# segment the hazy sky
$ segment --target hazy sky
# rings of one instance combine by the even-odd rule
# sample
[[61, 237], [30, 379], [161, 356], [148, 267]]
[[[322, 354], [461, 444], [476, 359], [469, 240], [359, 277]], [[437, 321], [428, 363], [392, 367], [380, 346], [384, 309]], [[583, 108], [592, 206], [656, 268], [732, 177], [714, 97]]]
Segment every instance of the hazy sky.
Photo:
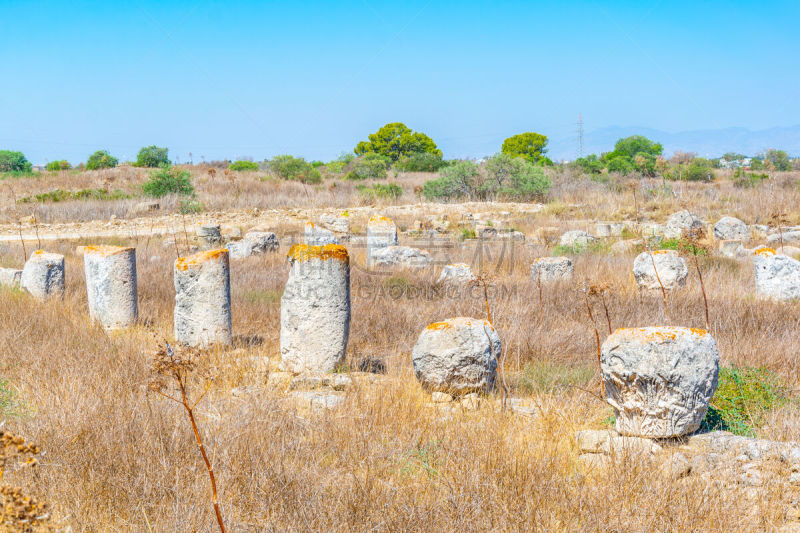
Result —
[[742, 126], [754, 129], [800, 124], [800, 1], [660, 1], [550, 2], [398, 1], [356, 0], [348, 2], [178, 2], [170, 1], [84, 2], [0, 1], [0, 148], [23, 150], [35, 164], [64, 157], [76, 164], [101, 147], [124, 159], [132, 158], [140, 146], [154, 144], [170, 147], [170, 156], [213, 159], [246, 156], [261, 159], [285, 152], [326, 161], [347, 150], [386, 122], [400, 121], [431, 136], [449, 157], [480, 156], [496, 152], [505, 137], [524, 131], [536, 131], [557, 139], [573, 135], [580, 112], [587, 131], [613, 125], [644, 126], [670, 131]]

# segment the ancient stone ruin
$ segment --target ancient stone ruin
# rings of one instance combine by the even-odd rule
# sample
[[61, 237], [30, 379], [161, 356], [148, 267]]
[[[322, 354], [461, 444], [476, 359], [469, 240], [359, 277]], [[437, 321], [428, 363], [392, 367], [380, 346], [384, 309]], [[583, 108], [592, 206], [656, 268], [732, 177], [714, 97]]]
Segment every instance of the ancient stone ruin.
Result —
[[616, 431], [623, 435], [657, 438], [667, 438], [690, 434], [699, 428], [718, 383], [719, 355], [714, 338], [703, 330], [678, 327], [621, 328], [607, 338], [601, 348], [601, 369], [606, 398], [616, 412]]
[[111, 246], [85, 246], [83, 250], [85, 274], [90, 318], [99, 322], [105, 328], [111, 330], [125, 328], [133, 325], [138, 318], [138, 303], [136, 257], [135, 248]]
[[229, 250], [231, 259], [243, 259], [251, 256], [270, 252], [277, 251], [279, 247], [279, 241], [274, 232], [250, 231], [240, 240], [227, 243], [227, 249]]
[[493, 388], [496, 377], [497, 361], [501, 353], [501, 342], [496, 330], [488, 320], [460, 317], [430, 324], [422, 331], [412, 351], [412, 360], [416, 376], [426, 389], [458, 395], [476, 392], [488, 392]]
[[46, 252], [42, 250], [36, 250], [25, 263], [20, 280], [21, 287], [28, 291], [33, 297], [41, 301], [54, 297], [63, 298], [65, 291], [65, 270], [64, 255]]
[[219, 248], [222, 243], [222, 238], [220, 226], [217, 224], [204, 224], [199, 227], [196, 233], [200, 240], [202, 250], [207, 250]]
[[174, 332], [176, 341], [189, 346], [207, 346], [213, 344], [231, 344], [232, 340], [229, 256], [228, 249], [217, 249], [197, 253], [176, 260], [174, 266], [175, 305], [174, 314]]
[[428, 266], [433, 262], [429, 252], [416, 248], [405, 246], [387, 246], [372, 250], [370, 256], [372, 266], [400, 267], [405, 268], [423, 268]]
[[714, 225], [713, 232], [714, 237], [719, 240], [737, 240], [742, 242], [746, 242], [750, 240], [750, 230], [744, 222], [734, 217], [727, 216], [723, 217]]
[[370, 267], [374, 265], [374, 255], [381, 249], [387, 247], [398, 245], [397, 229], [394, 223], [390, 218], [380, 215], [373, 215], [368, 221], [366, 233], [367, 243], [367, 266]]
[[704, 225], [703, 221], [698, 217], [686, 210], [682, 210], [671, 215], [668, 219], [665, 227], [663, 231], [663, 236], [670, 239], [679, 238], [692, 231], [702, 229]]
[[633, 273], [639, 288], [643, 290], [660, 290], [662, 286], [667, 290], [671, 290], [684, 286], [688, 275], [688, 268], [685, 261], [673, 250], [655, 250], [642, 252], [635, 258], [633, 266]]
[[776, 254], [772, 248], [759, 248], [754, 251], [754, 265], [756, 293], [759, 298], [772, 299], [780, 301], [790, 301], [800, 298], [800, 262], [784, 255]]
[[444, 267], [436, 283], [445, 284], [451, 284], [455, 285], [467, 283], [476, 280], [476, 276], [472, 271], [470, 265], [463, 263], [457, 263], [453, 264], [449, 264]]
[[0, 287], [3, 287], [15, 289], [20, 287], [22, 272], [22, 270], [11, 268], [6, 268], [0, 267]]
[[547, 283], [557, 281], [564, 281], [572, 279], [574, 272], [574, 264], [568, 257], [542, 257], [534, 260], [530, 268], [530, 275], [534, 282]]
[[295, 373], [307, 372], [320, 373], [332, 372], [344, 359], [349, 335], [350, 319], [350, 274], [349, 257], [346, 247], [339, 245], [311, 246], [303, 244], [292, 246], [288, 255], [290, 271], [281, 301], [281, 319], [280, 346], [282, 362], [285, 370]]
[[571, 230], [573, 231], [568, 231], [563, 234], [560, 239], [560, 245], [566, 247], [573, 247], [577, 246], [582, 247], [587, 246], [597, 240], [597, 238], [582, 230]]
[[319, 226], [313, 222], [309, 221], [305, 223], [304, 230], [304, 238], [305, 244], [313, 246], [321, 246], [329, 244], [339, 244], [339, 242], [335, 235], [332, 231]]

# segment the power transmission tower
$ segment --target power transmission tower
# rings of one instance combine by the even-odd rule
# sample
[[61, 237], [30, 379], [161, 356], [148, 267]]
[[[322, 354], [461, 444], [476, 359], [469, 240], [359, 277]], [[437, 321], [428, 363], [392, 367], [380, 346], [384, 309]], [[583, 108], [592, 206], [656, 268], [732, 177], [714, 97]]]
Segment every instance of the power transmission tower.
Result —
[[577, 124], [578, 128], [578, 158], [583, 158], [583, 145], [584, 129], [583, 124], [582, 115], [583, 114], [579, 113], [579, 119]]

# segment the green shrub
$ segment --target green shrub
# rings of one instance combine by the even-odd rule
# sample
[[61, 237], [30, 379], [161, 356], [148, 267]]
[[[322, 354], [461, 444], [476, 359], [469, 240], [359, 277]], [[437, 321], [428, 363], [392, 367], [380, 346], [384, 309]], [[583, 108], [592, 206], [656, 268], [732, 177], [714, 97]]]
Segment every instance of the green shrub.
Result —
[[65, 160], [58, 161], [52, 161], [47, 163], [45, 167], [47, 171], [51, 171], [70, 170], [71, 166], [69, 162]]
[[106, 168], [112, 168], [116, 167], [118, 163], [118, 159], [110, 155], [108, 151], [103, 150], [99, 150], [90, 155], [86, 163], [86, 170], [94, 170]]
[[710, 160], [702, 158], [695, 158], [689, 165], [684, 175], [686, 180], [691, 181], [712, 181], [714, 178], [713, 166]]
[[457, 162], [444, 168], [440, 173], [440, 178], [427, 181], [423, 186], [423, 195], [429, 199], [443, 199], [447, 200], [455, 198], [467, 197], [471, 197], [475, 194], [481, 178], [479, 166], [474, 162], [465, 160]]
[[605, 166], [604, 162], [595, 154], [592, 154], [585, 157], [579, 158], [575, 160], [574, 164], [584, 172], [588, 174], [601, 174]]
[[159, 170], [151, 172], [148, 181], [143, 184], [143, 190], [144, 194], [154, 197], [161, 197], [165, 195], [173, 193], [187, 196], [194, 193], [194, 188], [191, 183], [191, 176], [190, 172], [186, 170], [182, 170], [172, 167], [166, 167]]
[[371, 187], [364, 185], [358, 185], [356, 188], [361, 195], [366, 199], [369, 200], [377, 198], [380, 199], [398, 199], [402, 194], [402, 188], [396, 184], [375, 184]]
[[84, 189], [76, 191], [67, 191], [60, 189], [55, 189], [47, 192], [21, 198], [16, 203], [55, 203], [70, 200], [121, 200], [133, 198], [132, 196], [119, 189], [110, 192], [104, 189]]
[[474, 239], [477, 237], [475, 229], [471, 227], [466, 227], [468, 228], [461, 228], [460, 232], [459, 237], [462, 240], [470, 239]]
[[749, 173], [740, 167], [735, 170], [733, 177], [733, 183], [735, 187], [742, 188], [754, 188], [761, 184], [770, 177], [765, 173]]
[[227, 166], [230, 170], [239, 171], [258, 171], [259, 167], [258, 163], [251, 161], [244, 160], [240, 160], [231, 163]]
[[168, 157], [168, 148], [163, 148], [153, 145], [141, 148], [137, 155], [137, 158], [133, 165], [135, 167], [158, 168], [170, 166], [171, 163]]
[[18, 151], [0, 150], [0, 172], [9, 172], [30, 173], [32, 170], [32, 165], [25, 157], [23, 153]]
[[788, 390], [778, 377], [764, 368], [730, 366], [720, 368], [718, 389], [712, 399], [703, 424], [709, 430], [726, 430], [738, 435], [755, 436], [756, 430], [763, 424], [768, 411], [785, 405], [791, 401]]
[[203, 212], [205, 208], [202, 203], [197, 200], [193, 198], [188, 198], [180, 200], [180, 210], [179, 208], [181, 214], [191, 214]]
[[436, 172], [447, 164], [440, 155], [431, 153], [415, 153], [399, 159], [393, 168], [406, 172]]
[[610, 172], [618, 172], [624, 175], [632, 173], [635, 169], [634, 165], [630, 160], [625, 157], [620, 156], [616, 156], [611, 158], [607, 160], [607, 167]]
[[320, 171], [314, 167], [302, 157], [298, 158], [290, 155], [280, 155], [275, 157], [268, 163], [271, 171], [283, 179], [312, 184], [322, 182], [322, 177]]
[[380, 179], [385, 179], [387, 175], [387, 162], [386, 158], [377, 154], [368, 154], [354, 159], [348, 166], [348, 171], [344, 179], [351, 180]]

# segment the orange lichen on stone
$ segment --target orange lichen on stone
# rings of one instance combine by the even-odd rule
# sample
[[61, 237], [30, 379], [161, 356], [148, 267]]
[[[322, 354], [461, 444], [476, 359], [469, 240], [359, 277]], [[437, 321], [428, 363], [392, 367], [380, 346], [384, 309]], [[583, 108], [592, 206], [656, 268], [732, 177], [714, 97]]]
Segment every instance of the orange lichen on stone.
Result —
[[47, 253], [43, 250], [39, 249], [39, 250], [34, 251], [32, 255], [41, 255]]
[[123, 247], [107, 245], [89, 245], [87, 246], [78, 247], [80, 253], [81, 247], [84, 254], [89, 254], [98, 255], [106, 257], [128, 251], [132, 249], [132, 247]]
[[334, 259], [341, 261], [345, 263], [349, 263], [349, 255], [345, 246], [333, 244], [328, 244], [321, 246], [315, 246], [304, 244], [296, 244], [291, 247], [287, 256], [292, 260], [299, 261], [305, 261], [313, 259], [327, 260]]
[[450, 323], [445, 321], [446, 322], [437, 322], [429, 324], [426, 329], [431, 330], [440, 330], [447, 329], [451, 327], [452, 327]]
[[[468, 317], [459, 317], [457, 318], [450, 319], [440, 322], [436, 322], [428, 325], [426, 329], [431, 330], [441, 330], [450, 328], [454, 326], [472, 326], [476, 320]], [[484, 319], [477, 319], [477, 321], [488, 327], [492, 330], [494, 330], [494, 328], [488, 320]]]
[[194, 266], [198, 266], [210, 260], [215, 259], [224, 255], [226, 256], [229, 252], [226, 248], [217, 249], [199, 252], [189, 256], [178, 258], [175, 262], [175, 268], [182, 271], [185, 271]]
[[772, 248], [765, 247], [761, 247], [753, 251], [755, 256], [771, 256], [776, 254], [776, 251]]
[[308, 221], [304, 224], [309, 227], [314, 228], [315, 226], [314, 222], [310, 221]]
[[654, 255], [666, 254], [670, 253], [670, 250], [656, 250], [651, 253]]
[[369, 224], [394, 224], [393, 220], [385, 216], [381, 215], [372, 215], [369, 220]]
[[697, 336], [702, 336], [707, 335], [707, 331], [703, 329], [667, 326], [665, 327], [637, 328], [620, 328], [614, 334], [623, 334], [630, 337], [637, 337], [646, 342], [657, 342], [670, 340], [674, 340], [680, 335], [685, 335], [689, 334]]

